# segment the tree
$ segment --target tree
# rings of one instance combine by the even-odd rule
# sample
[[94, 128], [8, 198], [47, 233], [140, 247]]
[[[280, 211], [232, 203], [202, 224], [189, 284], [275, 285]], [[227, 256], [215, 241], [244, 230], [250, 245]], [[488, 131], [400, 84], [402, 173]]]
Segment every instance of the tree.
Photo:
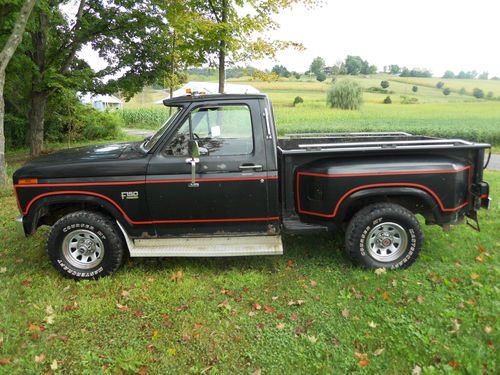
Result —
[[318, 57], [314, 58], [310, 65], [310, 69], [309, 67], [310, 72], [314, 74], [316, 76], [324, 71], [326, 65], [324, 59], [321, 57]]
[[473, 96], [478, 99], [484, 98], [484, 94], [483, 90], [478, 88], [474, 88], [473, 91]]
[[320, 72], [316, 75], [316, 79], [320, 82], [321, 82], [325, 81], [327, 77], [325, 73], [324, 72]]
[[3, 95], [5, 80], [5, 74], [6, 68], [22, 40], [23, 35], [29, 18], [35, 4], [37, 0], [25, 0], [14, 22], [14, 25], [11, 32], [0, 53], [0, 186], [6, 186], [6, 178], [5, 147], [4, 124], [4, 119], [5, 107]]
[[443, 91], [442, 91], [445, 96], [446, 96], [450, 95], [451, 91], [450, 88], [444, 88]]
[[[85, 92], [115, 92], [119, 90], [128, 98], [143, 88], [144, 84], [151, 84], [158, 81], [158, 77], [170, 74], [169, 80], [173, 82], [176, 71], [178, 56], [167, 54], [157, 46], [171, 43], [173, 33], [176, 51], [181, 51], [186, 55], [194, 55], [183, 51], [190, 45], [177, 36], [174, 27], [168, 20], [172, 15], [157, 6], [156, 0], [147, 0], [140, 2], [131, 2], [127, 0], [78, 0], [75, 14], [63, 13], [58, 2], [47, 0], [40, 0], [33, 13], [33, 22], [29, 24], [27, 29], [31, 37], [22, 42], [17, 59], [28, 58], [28, 63], [22, 68], [26, 78], [19, 82], [23, 85], [29, 80], [29, 91], [26, 98], [29, 102], [29, 144], [32, 157], [39, 155], [43, 147], [45, 127], [46, 110], [50, 99], [63, 90], [69, 90]], [[91, 69], [79, 55], [84, 45], [91, 45], [108, 64], [106, 68], [97, 72]], [[184, 4], [182, 0], [169, 0], [169, 6]], [[119, 72], [122, 76], [105, 81], [102, 79]], [[197, 47], [197, 40], [190, 43]]]
[[383, 103], [386, 104], [392, 104], [392, 100], [390, 96], [388, 96], [384, 99]]
[[446, 70], [442, 78], [448, 79], [452, 79], [455, 78], [455, 74], [452, 72], [454, 71]]
[[278, 23], [272, 18], [284, 9], [297, 4], [304, 4], [308, 6], [314, 6], [321, 3], [319, 0], [197, 0], [192, 0], [188, 2], [192, 7], [193, 13], [193, 21], [191, 26], [199, 31], [197, 40], [201, 42], [206, 58], [206, 62], [212, 65], [217, 65], [219, 73], [219, 92], [224, 93], [225, 74], [226, 62], [247, 61], [251, 59], [260, 59], [266, 57], [275, 58], [276, 52], [287, 48], [304, 49], [301, 44], [290, 41], [274, 40], [267, 39], [263, 36], [267, 31], [278, 28]]
[[303, 103], [304, 101], [302, 97], [298, 96], [297, 95], [294, 99], [293, 104], [294, 108], [297, 104]]
[[363, 100], [362, 89], [359, 84], [352, 80], [348, 79], [343, 79], [337, 81], [333, 83], [331, 87], [327, 93], [327, 102], [332, 108], [336, 108], [352, 110], [356, 110], [360, 108], [362, 104]]
[[382, 80], [380, 84], [383, 89], [387, 89], [389, 86], [389, 81], [385, 80]]
[[391, 74], [395, 75], [400, 73], [401, 72], [401, 68], [397, 65], [389, 65], [388, 69], [390, 74]]
[[418, 90], [418, 86], [414, 85], [412, 88], [412, 90], [415, 94]]
[[277, 74], [278, 76], [288, 78], [292, 75], [291, 74], [284, 65], [276, 65], [272, 68], [272, 72]]
[[486, 72], [481, 73], [478, 77], [478, 79], [483, 80], [488, 80], [489, 73], [485, 71]]
[[439, 89], [443, 88], [444, 84], [444, 82], [440, 81], [436, 83], [436, 87]]

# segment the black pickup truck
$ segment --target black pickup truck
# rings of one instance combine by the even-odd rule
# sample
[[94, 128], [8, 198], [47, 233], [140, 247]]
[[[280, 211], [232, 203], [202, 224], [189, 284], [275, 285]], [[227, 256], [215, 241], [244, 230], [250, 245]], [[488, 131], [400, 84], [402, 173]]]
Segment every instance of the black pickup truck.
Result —
[[345, 249], [355, 264], [367, 267], [404, 268], [414, 262], [422, 246], [423, 235], [415, 215], [421, 214], [427, 223], [448, 227], [468, 219], [477, 224], [477, 210], [489, 205], [489, 186], [483, 179], [485, 150], [491, 146], [454, 139], [440, 139], [401, 133], [298, 134], [278, 140], [270, 100], [264, 95], [209, 95], [174, 98], [163, 101], [173, 111], [165, 124], [151, 137], [141, 142], [98, 145], [61, 151], [32, 160], [14, 173], [13, 180], [24, 234], [30, 235], [41, 225], [52, 226], [48, 241], [48, 255], [53, 264], [64, 276], [76, 279], [95, 278], [110, 274], [118, 269], [127, 255], [135, 257], [190, 256], [196, 257], [282, 254], [281, 233], [305, 233], [345, 230]]

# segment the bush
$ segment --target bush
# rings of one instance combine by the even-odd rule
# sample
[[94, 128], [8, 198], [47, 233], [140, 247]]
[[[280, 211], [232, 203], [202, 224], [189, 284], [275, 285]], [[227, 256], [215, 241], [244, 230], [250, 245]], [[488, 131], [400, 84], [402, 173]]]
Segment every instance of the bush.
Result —
[[347, 79], [342, 79], [344, 80], [339, 80], [333, 84], [327, 93], [327, 102], [330, 107], [343, 109], [356, 110], [360, 108], [363, 100], [362, 91], [361, 87], [354, 81]]
[[439, 89], [443, 88], [444, 84], [444, 82], [440, 81], [438, 83], [437, 81], [436, 87]]
[[383, 103], [386, 104], [392, 104], [392, 101], [390, 96], [388, 96], [384, 99]]
[[415, 94], [418, 90], [418, 88], [415, 84], [412, 88], [412, 90]]
[[380, 85], [383, 89], [387, 89], [389, 86], [389, 82], [386, 80], [382, 80], [384, 81], [381, 81]]
[[117, 136], [123, 124], [123, 120], [116, 113], [110, 112], [100, 112], [92, 108], [88, 108], [91, 109], [83, 120], [85, 123], [81, 130], [81, 139], [91, 140], [104, 139], [110, 139]]
[[401, 96], [400, 95], [401, 103], [402, 104], [417, 104], [418, 102], [418, 98], [413, 97]]
[[445, 96], [448, 96], [451, 92], [450, 88], [444, 88], [443, 91], [442, 91]]
[[490, 100], [494, 98], [494, 95], [492, 91], [489, 91], [486, 96], [486, 98]]
[[323, 72], [318, 72], [320, 73], [316, 74], [316, 79], [320, 82], [321, 82], [325, 81], [327, 77], [325, 73]]
[[364, 89], [365, 92], [376, 93], [380, 93], [385, 94], [389, 93], [389, 91], [385, 89], [383, 89], [379, 87], [371, 87]]
[[293, 106], [295, 107], [296, 105], [304, 102], [303, 98], [299, 96], [296, 96], [293, 102]]
[[465, 88], [462, 87], [459, 91], [460, 96], [461, 95], [465, 95], [467, 93]]
[[483, 90], [482, 90], [478, 88], [474, 88], [473, 91], [473, 96], [479, 99], [484, 97], [484, 93]]

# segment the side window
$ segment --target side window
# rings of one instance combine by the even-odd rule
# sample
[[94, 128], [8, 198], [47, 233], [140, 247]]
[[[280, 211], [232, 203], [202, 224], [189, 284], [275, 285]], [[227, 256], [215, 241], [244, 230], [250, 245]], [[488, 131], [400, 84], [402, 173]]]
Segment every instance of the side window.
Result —
[[[229, 106], [206, 107], [197, 108], [190, 113], [192, 132], [191, 137], [198, 141], [202, 155], [224, 156], [252, 154], [254, 148], [253, 139], [253, 134], [250, 109], [244, 105], [227, 105]], [[179, 156], [188, 156], [187, 144], [190, 136], [189, 122], [189, 118], [187, 118], [169, 143], [165, 151], [167, 154]]]

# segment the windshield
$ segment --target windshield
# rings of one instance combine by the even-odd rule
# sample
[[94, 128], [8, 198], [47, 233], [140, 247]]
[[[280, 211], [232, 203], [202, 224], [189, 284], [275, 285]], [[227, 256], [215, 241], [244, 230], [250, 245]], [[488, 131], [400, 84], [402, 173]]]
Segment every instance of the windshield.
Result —
[[182, 107], [171, 107], [169, 108], [173, 111], [169, 117], [166, 121], [156, 133], [150, 138], [144, 141], [142, 145], [141, 145], [146, 151], [150, 151], [152, 148], [158, 141], [174, 121], [177, 117], [178, 115], [181, 111]]

